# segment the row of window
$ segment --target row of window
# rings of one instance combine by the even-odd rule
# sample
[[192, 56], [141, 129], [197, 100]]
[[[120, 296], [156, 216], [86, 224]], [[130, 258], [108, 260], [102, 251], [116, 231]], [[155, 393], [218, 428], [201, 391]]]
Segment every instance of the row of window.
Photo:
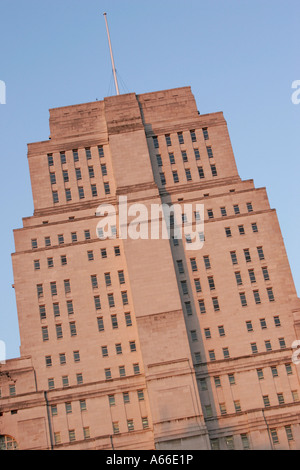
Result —
[[[172, 171], [173, 180], [173, 183], [179, 183], [179, 177], [178, 172], [179, 171], [176, 170]], [[218, 175], [215, 163], [210, 165], [211, 171], [211, 173], [213, 177], [218, 176]], [[192, 177], [191, 170], [189, 169], [185, 169], [186, 182], [187, 181], [192, 181]], [[162, 185], [166, 185], [167, 184], [165, 174], [166, 173], [160, 172], [160, 181]], [[203, 167], [197, 167], [198, 169], [198, 174], [200, 179], [206, 178], [205, 177]]]
[[[211, 447], [212, 450], [221, 450], [223, 447], [223, 441], [224, 443], [224, 447], [228, 450], [235, 450], [234, 436], [227, 436], [224, 438], [218, 438], [210, 439]], [[243, 450], [250, 450], [250, 440], [248, 434], [241, 434], [240, 437], [241, 442]], [[273, 445], [279, 444], [278, 430], [275, 428], [270, 428], [270, 433]], [[286, 437], [288, 441], [293, 441], [294, 439], [291, 425], [286, 425], [284, 428]]]
[[[63, 234], [59, 234], [57, 237], [57, 245], [53, 245], [51, 239], [51, 237], [49, 236], [44, 237], [44, 246], [47, 247], [56, 246], [65, 244], [65, 238]], [[71, 232], [71, 242], [74, 243], [78, 242], [78, 236], [77, 232]], [[31, 246], [32, 250], [38, 249], [38, 240], [36, 239], [31, 239]], [[83, 235], [84, 233], [84, 240], [91, 240], [91, 237], [90, 230], [84, 230]], [[108, 257], [106, 248], [101, 248], [100, 250], [101, 258], [104, 259]], [[114, 255], [116, 256], [120, 256], [120, 247], [115, 245], [114, 250]]]
[[[236, 205], [233, 205], [234, 215], [240, 215], [240, 207], [238, 204], [234, 204]], [[228, 215], [226, 207], [220, 207], [220, 213], [221, 217], [225, 217]], [[249, 213], [253, 212], [253, 206], [252, 202], [247, 202], [246, 204], [247, 212]], [[213, 209], [207, 209], [207, 214], [209, 219], [215, 218], [214, 211]]]
[[[188, 158], [187, 151], [182, 149], [181, 154], [181, 158], [183, 163], [187, 163], [189, 161]], [[169, 152], [168, 155], [169, 157], [169, 161], [171, 165], [175, 165], [176, 163], [174, 152]], [[207, 156], [210, 158], [214, 158], [213, 151], [211, 146], [206, 146]], [[156, 154], [156, 159], [158, 167], [162, 167], [163, 166], [163, 162], [162, 158], [160, 154]], [[200, 152], [198, 148], [194, 148], [194, 157], [197, 162], [201, 159], [200, 154]]]
[[[60, 155], [60, 163], [63, 165], [67, 163], [66, 152], [61, 150]], [[72, 152], [74, 164], [75, 163], [79, 161], [79, 150], [77, 149], [73, 149]], [[54, 158], [52, 153], [48, 153], [50, 154], [47, 154], [48, 166], [51, 167], [54, 165]], [[98, 155], [99, 159], [104, 158], [104, 149], [102, 145], [97, 146], [98, 151]], [[90, 147], [86, 147], [85, 150], [85, 155], [87, 160], [90, 160], [92, 157], [92, 152]]]
[[[66, 187], [65, 192], [65, 197], [67, 202], [72, 201], [72, 196], [71, 189]], [[85, 192], [83, 186], [78, 186], [78, 193], [79, 199], [84, 199], [85, 197]], [[52, 195], [53, 201], [54, 204], [59, 203], [59, 196], [58, 191], [52, 191]], [[96, 197], [98, 196], [98, 192], [96, 184], [91, 184], [91, 189], [92, 197]], [[111, 191], [110, 192], [110, 187], [109, 182], [105, 182], [103, 183], [104, 187], [104, 191], [105, 195], [109, 195]]]
[[[223, 355], [222, 359], [228, 359], [232, 356], [230, 356], [229, 348], [227, 347], [223, 347], [222, 350]], [[190, 334], [191, 340], [192, 342], [196, 342], [198, 341], [198, 337], [197, 332], [196, 330], [190, 330]], [[258, 354], [258, 349], [257, 344], [258, 343], [254, 342], [250, 343], [250, 347], [252, 354]], [[212, 349], [208, 351], [208, 356], [210, 361], [213, 361], [217, 360], [216, 357], [215, 351], [216, 350]], [[286, 347], [285, 339], [283, 338], [278, 338], [278, 342], [280, 350], [281, 349], [285, 349]], [[202, 363], [201, 353], [196, 351], [195, 356], [195, 363], [198, 364]], [[271, 342], [270, 340], [265, 340], [265, 347], [267, 352], [272, 351], [272, 347]]]
[[[67, 169], [63, 169], [65, 170], [62, 170], [63, 182], [67, 184], [70, 180], [69, 176], [69, 172]], [[50, 181], [51, 185], [55, 185], [57, 182], [56, 174], [54, 171], [50, 171], [49, 176], [50, 174]], [[75, 168], [75, 172], [76, 180], [78, 181], [82, 180], [82, 173], [81, 168], [77, 167]], [[95, 178], [95, 174], [94, 167], [92, 166], [88, 166], [88, 174], [90, 179], [91, 179]], [[108, 175], [106, 163], [100, 165], [102, 177], [103, 176], [107, 176]]]
[[[63, 339], [63, 327], [61, 323], [56, 323], [55, 325], [56, 339]], [[77, 329], [75, 321], [69, 321], [69, 328], [70, 336], [73, 337], [77, 336]], [[119, 327], [118, 317], [116, 313], [110, 316], [111, 324], [112, 329], [118, 329]], [[48, 326], [42, 326], [41, 328], [42, 334], [42, 338], [43, 342], [49, 341], [49, 330]], [[103, 317], [97, 317], [98, 331], [104, 331], [104, 321]], [[126, 326], [132, 326], [132, 321], [130, 312], [124, 313], [125, 317], [125, 322]], [[59, 307], [58, 303], [53, 305], [54, 311], [54, 315], [59, 317]], [[45, 308], [42, 309], [44, 317], [46, 317]]]
[[[196, 131], [194, 129], [189, 131], [191, 141], [196, 143], [197, 139]], [[172, 146], [171, 134], [165, 134], [165, 140], [167, 147]], [[183, 132], [177, 132], [178, 141], [180, 145], [184, 144], [184, 137]], [[204, 140], [209, 140], [209, 136], [208, 129], [206, 128], [202, 128], [202, 132], [203, 134]], [[159, 143], [158, 138], [157, 136], [153, 136], [153, 140], [154, 148], [159, 148]]]

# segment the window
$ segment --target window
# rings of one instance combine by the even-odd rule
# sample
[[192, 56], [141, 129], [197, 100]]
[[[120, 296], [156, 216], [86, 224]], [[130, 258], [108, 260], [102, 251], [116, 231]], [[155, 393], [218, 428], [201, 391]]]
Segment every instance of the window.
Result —
[[88, 260], [90, 261], [94, 260], [94, 256], [93, 251], [88, 251], [87, 254]]
[[200, 292], [202, 291], [200, 281], [199, 279], [194, 279], [194, 281], [196, 292]]
[[259, 380], [260, 380], [264, 379], [263, 370], [261, 369], [257, 369], [257, 375]]
[[37, 294], [38, 298], [42, 298], [43, 296], [43, 286], [42, 284], [38, 284], [37, 287]]
[[50, 390], [55, 388], [54, 378], [53, 380], [53, 378], [49, 378], [48, 381], [48, 389]]
[[234, 214], [236, 215], [239, 215], [240, 213], [239, 205], [235, 205], [233, 206], [234, 210]]
[[200, 312], [202, 314], [206, 313], [205, 303], [203, 299], [202, 299], [198, 301]]
[[89, 147], [87, 148], [85, 148], [86, 156], [87, 160], [91, 159], [91, 151]]
[[192, 179], [191, 173], [190, 169], [185, 169], [185, 172], [187, 181], [191, 181]]
[[130, 348], [130, 352], [135, 352], [136, 350], [136, 345], [135, 341], [130, 341], [129, 344]]
[[76, 178], [77, 180], [81, 180], [82, 179], [81, 170], [80, 168], [76, 168], [75, 170]]
[[253, 354], [257, 353], [258, 351], [256, 343], [251, 343], [251, 349]]
[[276, 366], [272, 366], [271, 369], [272, 377], [278, 377], [278, 371]]
[[119, 343], [115, 344], [115, 346], [116, 354], [118, 355], [122, 354], [122, 347], [121, 343]]
[[196, 330], [192, 330], [190, 331], [191, 337], [191, 338], [193, 342], [198, 341], [197, 334]]
[[279, 338], [278, 341], [279, 339], [279, 343], [280, 349], [285, 349], [286, 347], [285, 339], [283, 338]]
[[156, 156], [157, 164], [159, 167], [162, 166], [163, 166], [162, 159], [160, 154], [157, 154]]
[[111, 286], [111, 278], [110, 273], [105, 273], [104, 275], [105, 279], [105, 283], [107, 287], [110, 286]]
[[208, 255], [207, 255], [203, 257], [204, 263], [206, 269], [210, 269], [211, 267], [210, 259]]
[[262, 329], [266, 329], [267, 327], [266, 321], [263, 317], [261, 320], [260, 318], [260, 324]]
[[257, 247], [257, 249], [258, 255], [260, 260], [264, 260], [265, 259], [263, 249], [262, 247]]
[[111, 370], [112, 369], [108, 368], [104, 370], [105, 374], [105, 379], [108, 380], [112, 378], [111, 371]]
[[245, 234], [244, 226], [243, 225], [239, 225], [238, 228], [240, 236], [241, 235]]
[[65, 152], [60, 152], [60, 154], [61, 164], [65, 164], [66, 162], [66, 157]]
[[184, 268], [182, 260], [177, 260], [177, 266], [179, 274], [184, 274]]
[[101, 305], [100, 298], [99, 296], [95, 296], [94, 299], [94, 303], [96, 311], [97, 310], [101, 310]]
[[73, 351], [73, 358], [75, 363], [80, 362], [80, 355], [79, 351]]
[[256, 279], [254, 271], [254, 269], [249, 269], [248, 271], [251, 284], [252, 283], [256, 283]]
[[38, 260], [34, 260], [34, 270], [40, 270], [40, 261]]
[[57, 289], [56, 282], [51, 282], [50, 285], [51, 294], [52, 296], [56, 296], [57, 294]]
[[166, 144], [167, 146], [171, 146], [172, 145], [171, 140], [170, 134], [166, 134], [168, 135], [165, 135]]
[[228, 347], [224, 347], [226, 348], [223, 348], [223, 355], [224, 359], [226, 359], [230, 357], [230, 355]]
[[69, 380], [68, 376], [63, 376], [62, 379], [62, 386], [64, 387], [68, 387], [69, 385]]
[[257, 223], [252, 223], [251, 225], [253, 233], [259, 232], [258, 231]]
[[181, 281], [181, 286], [182, 292], [185, 296], [186, 295], [188, 294], [188, 290], [187, 283], [186, 281]]
[[222, 218], [223, 217], [227, 216], [227, 212], [225, 207], [221, 207], [220, 210]]
[[103, 158], [104, 156], [104, 150], [102, 145], [99, 145], [98, 148], [98, 152], [99, 158]]
[[52, 268], [54, 265], [53, 258], [47, 258], [47, 264], [48, 268]]
[[236, 381], [235, 383], [235, 375], [233, 373], [229, 373], [231, 374], [228, 374], [228, 378], [230, 386], [231, 385], [235, 385]]
[[179, 144], [184, 144], [184, 142], [183, 133], [181, 132], [179, 132], [177, 133], [178, 137]]
[[71, 292], [70, 280], [64, 280], [64, 288], [65, 294], [67, 294]]
[[83, 199], [85, 197], [84, 192], [84, 188], [82, 187], [78, 187], [79, 199]]
[[214, 157], [212, 149], [209, 145], [206, 149], [207, 149], [207, 153], [209, 158], [213, 158]]
[[213, 297], [215, 298], [212, 298], [212, 300], [214, 311], [219, 311], [220, 309], [219, 302], [217, 297]]
[[266, 351], [271, 351], [272, 349], [271, 343], [270, 340], [265, 340], [265, 345]]
[[70, 332], [71, 337], [73, 337], [77, 335], [76, 324], [75, 322], [69, 322]]
[[204, 140], [208, 140], [209, 138], [208, 129], [206, 128], [204, 128], [202, 129]]
[[287, 425], [286, 427], [285, 425], [285, 429], [288, 442], [289, 441], [294, 440], [293, 434], [292, 431], [291, 425]]
[[61, 255], [61, 264], [62, 266], [67, 265], [67, 259], [66, 255]]
[[16, 388], [14, 384], [10, 384], [9, 387], [9, 395], [11, 396], [15, 396], [16, 394]]
[[109, 195], [110, 193], [110, 186], [108, 182], [104, 182], [104, 190], [106, 195]]
[[92, 197], [97, 197], [98, 193], [97, 192], [97, 186], [94, 184], [92, 184], [91, 187]]
[[129, 392], [123, 392], [123, 401], [126, 405], [126, 403], [130, 403], [130, 399]]
[[192, 313], [192, 309], [190, 301], [186, 302], [185, 303], [185, 310], [187, 315], [192, 315], [193, 311]]
[[49, 166], [53, 166], [54, 164], [53, 155], [51, 154], [49, 154], [47, 155], [48, 163]]
[[270, 431], [272, 439], [273, 444], [278, 444], [279, 442], [278, 436], [277, 434], [277, 430], [273, 428], [274, 429], [270, 429]]
[[200, 160], [200, 154], [199, 149], [194, 149], [195, 160], [198, 161], [196, 160]]
[[235, 272], [235, 276], [237, 285], [241, 285], [243, 284], [241, 274], [240, 272]]
[[245, 293], [243, 292], [244, 293], [239, 293], [240, 297], [240, 299], [242, 307], [243, 307], [247, 306], [247, 302]]
[[184, 163], [188, 161], [188, 159], [186, 151], [182, 151], [181, 153], [182, 155], [182, 159]]
[[218, 325], [218, 330], [220, 338], [222, 336], [225, 336], [225, 330], [223, 325], [219, 326]]
[[240, 402], [241, 401], [238, 400], [234, 401], [234, 405], [236, 413], [241, 412], [241, 407]]
[[63, 170], [63, 179], [64, 183], [69, 182], [69, 177], [68, 172], [67, 170]]
[[211, 337], [211, 335], [210, 328], [205, 328], [204, 331], [205, 337], [206, 339], [210, 339]]
[[103, 317], [98, 317], [97, 320], [98, 330], [99, 332], [104, 331], [104, 324]]
[[71, 201], [72, 199], [71, 190], [66, 188], [65, 190], [66, 200], [67, 201]]
[[252, 332], [253, 330], [252, 322], [250, 321], [246, 321], [246, 327], [248, 332]]
[[[201, 353], [199, 352], [195, 352], [194, 355], [195, 360], [195, 364], [200, 364], [202, 361], [201, 357]], [[201, 386], [204, 386], [202, 382], [201, 384], [201, 378], [200, 380]], [[203, 379], [204, 381], [206, 380], [204, 379]], [[203, 388], [200, 389], [203, 390]]]
[[226, 237], [231, 237], [232, 235], [230, 227], [226, 227], [225, 230]]
[[259, 292], [258, 290], [254, 291], [253, 290], [254, 299], [256, 304], [260, 304], [261, 302]]
[[215, 290], [215, 285], [213, 276], [209, 276], [208, 278], [208, 282], [210, 290]]
[[112, 327], [113, 329], [117, 329], [118, 328], [118, 324], [117, 315], [111, 315], [111, 319]]
[[271, 302], [275, 301], [273, 290], [272, 288], [267, 288], [267, 292], [269, 301]]
[[133, 365], [133, 371], [134, 375], [136, 375], [140, 374], [140, 368], [138, 363], [134, 364]]
[[72, 232], [71, 235], [71, 239], [72, 243], [78, 242], [77, 241], [77, 234], [76, 232]]
[[230, 253], [230, 254], [232, 262], [233, 265], [238, 264], [237, 256], [235, 251], [231, 252]]
[[125, 322], [127, 327], [132, 326], [132, 322], [131, 315], [129, 312], [127, 312], [123, 315], [125, 315]]
[[119, 429], [119, 424], [118, 422], [114, 422], [112, 423], [113, 429], [113, 434], [118, 434], [120, 432]]
[[244, 249], [244, 254], [246, 263], [247, 262], [251, 262], [251, 257], [249, 249]]
[[280, 319], [279, 316], [275, 316], [273, 317], [274, 319], [274, 323], [275, 327], [280, 327], [281, 325]]
[[263, 276], [265, 281], [270, 280], [269, 273], [268, 274], [268, 269], [267, 267], [263, 267], [262, 270]]
[[73, 157], [74, 163], [78, 161], [79, 159], [78, 150], [76, 149], [77, 150], [73, 150]]
[[192, 142], [196, 142], [197, 141], [196, 136], [195, 130], [190, 130], [190, 134]]
[[263, 402], [265, 407], [269, 407], [270, 405], [269, 397], [270, 396], [267, 395], [263, 396]]
[[39, 305], [39, 309], [40, 317], [41, 320], [46, 319], [46, 309], [45, 305]]
[[60, 312], [59, 303], [54, 303], [53, 305], [53, 309], [54, 317], [58, 317], [60, 316]]
[[125, 278], [124, 271], [118, 271], [119, 282], [120, 284], [124, 284], [125, 282]]
[[56, 184], [56, 177], [55, 173], [50, 173], [50, 181], [51, 185]]
[[92, 288], [94, 289], [98, 288], [98, 286], [97, 275], [91, 275], [91, 280]]
[[53, 199], [53, 203], [58, 203], [59, 201], [58, 193], [57, 191], [53, 191], [52, 193]]
[[249, 202], [246, 204], [248, 212], [252, 212], [253, 210], [252, 204], [253, 203]]
[[63, 337], [62, 325], [61, 324], [56, 324], [55, 326], [57, 340], [58, 339], [64, 338]]
[[73, 302], [74, 301], [70, 300], [68, 301], [67, 302], [67, 311], [68, 315], [70, 315], [74, 314], [74, 311]]
[[123, 305], [128, 305], [128, 298], [127, 291], [123, 291], [122, 293], [121, 291], [122, 301]]
[[101, 347], [102, 357], [108, 357], [108, 350], [107, 346], [103, 346]]
[[210, 350], [208, 351], [209, 353], [209, 358], [211, 361], [215, 361], [216, 359], [214, 350]]
[[173, 179], [174, 183], [180, 182], [179, 181], [179, 179], [177, 171], [173, 171], [172, 173], [173, 175]]
[[200, 180], [201, 179], [205, 178], [203, 167], [198, 167], [198, 172]]
[[171, 165], [175, 164], [175, 158], [173, 153], [169, 153], [169, 160]]
[[216, 388], [222, 387], [221, 386], [221, 381], [219, 376], [215, 376], [214, 379], [214, 383]]
[[219, 404], [220, 410], [221, 415], [223, 415], [227, 414], [227, 410], [226, 409], [225, 403], [221, 403]]
[[132, 419], [128, 419], [127, 422], [127, 427], [129, 432], [132, 431], [134, 431], [134, 423]]
[[208, 209], [207, 212], [209, 220], [210, 219], [214, 218], [213, 210], [212, 209]]

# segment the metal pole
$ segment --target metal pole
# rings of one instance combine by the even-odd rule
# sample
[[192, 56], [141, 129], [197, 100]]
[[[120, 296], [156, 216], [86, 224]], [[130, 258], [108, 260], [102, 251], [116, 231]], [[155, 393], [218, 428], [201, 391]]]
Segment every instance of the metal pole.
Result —
[[111, 43], [109, 31], [107, 19], [107, 15], [105, 12], [104, 15], [106, 26], [108, 38], [109, 45], [111, 58], [112, 65], [114, 78], [117, 95], [121, 94], [119, 92], [118, 82], [117, 79], [116, 72], [113, 55]]

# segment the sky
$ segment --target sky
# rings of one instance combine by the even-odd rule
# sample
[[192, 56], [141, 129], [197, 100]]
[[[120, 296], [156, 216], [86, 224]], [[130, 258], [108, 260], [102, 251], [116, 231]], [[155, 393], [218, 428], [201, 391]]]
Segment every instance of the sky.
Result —
[[98, 100], [115, 94], [105, 23], [103, 13], [107, 14], [120, 92], [138, 94], [190, 85], [201, 114], [222, 111], [226, 119], [239, 172], [242, 179], [253, 179], [256, 187], [266, 187], [271, 207], [276, 209], [298, 294], [300, 289], [299, 241], [300, 217], [299, 151], [300, 105], [292, 102], [292, 83], [300, 79], [299, 41], [300, 0], [30, 0], [29, 0], [0, 0], [0, 80], [6, 84], [6, 104], [0, 104], [0, 143], [2, 219], [0, 235], [1, 265], [0, 341], [6, 345], [6, 359], [18, 357], [20, 343], [11, 258], [14, 247], [13, 229], [22, 227], [22, 218], [33, 215], [33, 204], [27, 158], [27, 143], [49, 139], [49, 109]]

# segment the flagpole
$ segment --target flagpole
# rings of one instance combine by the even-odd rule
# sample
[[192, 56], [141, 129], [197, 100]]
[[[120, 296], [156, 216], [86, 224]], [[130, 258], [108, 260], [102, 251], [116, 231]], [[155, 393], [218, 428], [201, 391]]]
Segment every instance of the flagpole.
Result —
[[110, 36], [107, 19], [107, 15], [105, 12], [104, 15], [106, 26], [108, 38], [110, 53], [112, 65], [114, 78], [117, 95], [121, 94], [119, 92], [119, 90], [118, 83], [116, 73], [115, 65], [114, 60], [111, 43]]

